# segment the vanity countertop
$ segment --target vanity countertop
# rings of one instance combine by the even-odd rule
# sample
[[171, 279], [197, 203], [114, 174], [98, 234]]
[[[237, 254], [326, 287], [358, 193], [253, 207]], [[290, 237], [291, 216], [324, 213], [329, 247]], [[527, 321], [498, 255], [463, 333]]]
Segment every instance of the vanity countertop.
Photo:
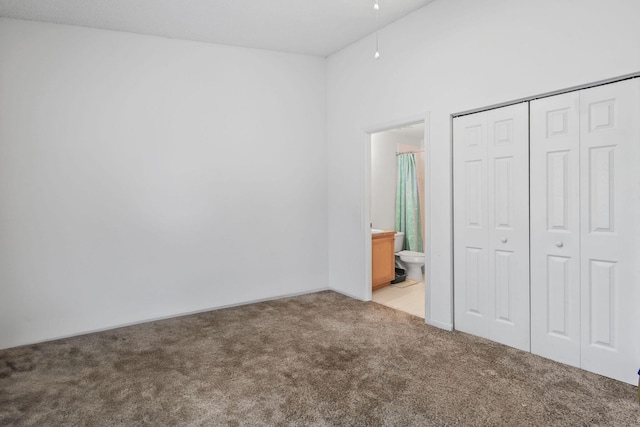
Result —
[[372, 239], [385, 239], [391, 237], [392, 239], [396, 232], [393, 230], [372, 230]]

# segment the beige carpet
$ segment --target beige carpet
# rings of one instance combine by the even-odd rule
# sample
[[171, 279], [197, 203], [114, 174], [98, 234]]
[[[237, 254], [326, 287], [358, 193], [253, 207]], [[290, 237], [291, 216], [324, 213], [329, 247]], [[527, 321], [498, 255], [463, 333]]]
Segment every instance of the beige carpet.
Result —
[[363, 303], [332, 292], [321, 293], [193, 315], [41, 344], [0, 351], [0, 425], [27, 425], [40, 426], [173, 425], [418, 426], [543, 426], [640, 425], [640, 412], [635, 387], [461, 333], [443, 331], [424, 325], [423, 320], [374, 303]]

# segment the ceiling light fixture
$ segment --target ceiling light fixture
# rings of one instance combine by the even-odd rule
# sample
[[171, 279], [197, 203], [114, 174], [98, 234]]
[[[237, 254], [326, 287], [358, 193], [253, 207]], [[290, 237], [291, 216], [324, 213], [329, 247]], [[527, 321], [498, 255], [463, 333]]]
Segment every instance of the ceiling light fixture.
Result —
[[379, 49], [379, 10], [380, 8], [379, 4], [379, 0], [375, 0], [375, 2], [373, 8], [376, 14], [376, 50], [374, 55], [374, 59], [378, 60], [380, 56]]

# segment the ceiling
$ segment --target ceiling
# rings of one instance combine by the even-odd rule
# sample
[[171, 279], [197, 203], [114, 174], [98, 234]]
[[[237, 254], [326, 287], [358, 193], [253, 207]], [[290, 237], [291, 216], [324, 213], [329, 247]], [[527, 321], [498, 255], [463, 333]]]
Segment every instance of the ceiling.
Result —
[[[325, 57], [376, 31], [376, 19], [373, 7], [375, 0], [107, 0], [0, 0], [0, 16], [4, 17], [72, 25], [174, 38], [321, 56]], [[380, 27], [385, 26], [435, 0], [380, 0]]]

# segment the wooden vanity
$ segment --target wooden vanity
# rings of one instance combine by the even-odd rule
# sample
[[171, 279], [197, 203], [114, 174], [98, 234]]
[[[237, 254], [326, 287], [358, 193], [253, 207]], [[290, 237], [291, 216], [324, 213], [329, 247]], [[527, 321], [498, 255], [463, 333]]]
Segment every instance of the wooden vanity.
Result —
[[372, 233], [372, 290], [376, 290], [387, 286], [395, 277], [395, 265], [394, 242], [395, 231], [384, 231], [380, 232]]

